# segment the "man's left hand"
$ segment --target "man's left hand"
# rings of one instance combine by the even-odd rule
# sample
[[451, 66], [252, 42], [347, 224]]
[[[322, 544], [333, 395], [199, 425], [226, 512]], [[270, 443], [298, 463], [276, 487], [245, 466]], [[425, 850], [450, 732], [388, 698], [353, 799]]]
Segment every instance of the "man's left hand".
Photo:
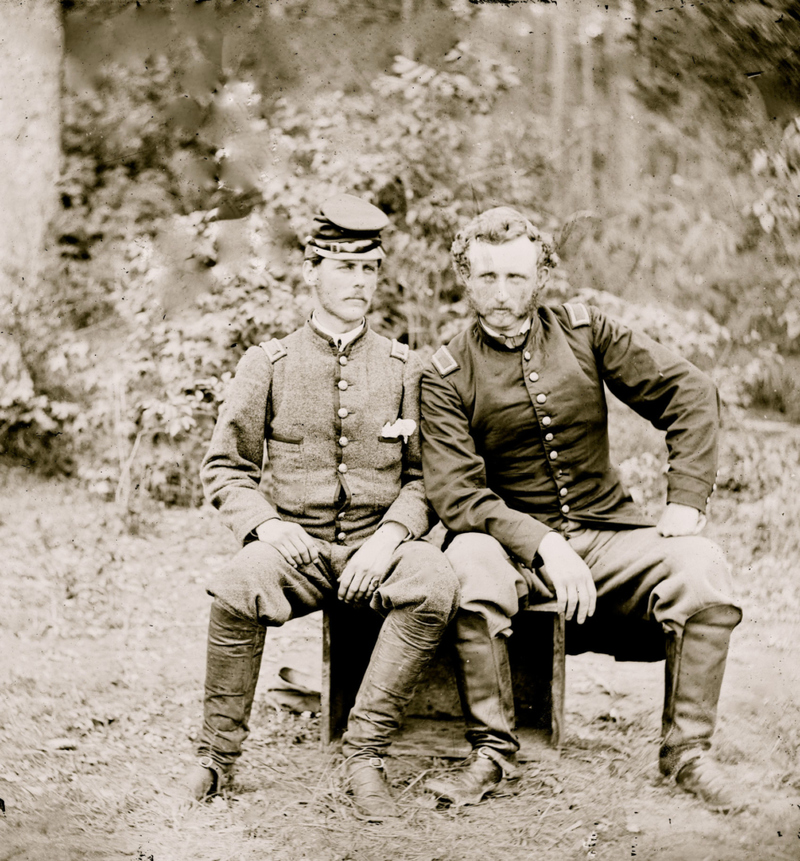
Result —
[[355, 603], [361, 600], [369, 600], [389, 569], [392, 557], [396, 549], [409, 532], [406, 527], [394, 521], [390, 521], [383, 524], [359, 549], [349, 561], [339, 580], [338, 598], [347, 603]]
[[704, 528], [707, 520], [706, 515], [691, 506], [675, 503], [668, 503], [657, 525], [658, 532], [664, 537], [694, 535], [699, 533]]

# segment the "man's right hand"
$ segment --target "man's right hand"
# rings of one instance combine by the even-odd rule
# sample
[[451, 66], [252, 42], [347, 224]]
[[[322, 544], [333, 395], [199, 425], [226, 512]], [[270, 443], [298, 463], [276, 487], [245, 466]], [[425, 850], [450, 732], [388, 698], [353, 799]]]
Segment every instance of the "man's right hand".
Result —
[[590, 569], [564, 538], [558, 532], [549, 532], [540, 542], [538, 553], [545, 566], [539, 570], [545, 582], [555, 593], [559, 611], [565, 613], [566, 620], [571, 620], [577, 612], [577, 621], [580, 625], [595, 612], [597, 592]]
[[281, 553], [288, 563], [298, 568], [319, 561], [319, 549], [314, 539], [297, 523], [275, 519], [270, 519], [259, 525], [255, 530], [259, 540], [271, 545]]

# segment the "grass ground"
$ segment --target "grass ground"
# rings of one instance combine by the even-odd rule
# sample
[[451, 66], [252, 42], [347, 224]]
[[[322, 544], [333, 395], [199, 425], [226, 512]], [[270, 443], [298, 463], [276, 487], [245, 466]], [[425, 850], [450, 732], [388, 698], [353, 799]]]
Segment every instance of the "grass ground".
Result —
[[131, 858], [137, 861], [401, 861], [514, 861], [518, 859], [652, 859], [682, 861], [798, 861], [800, 850], [800, 540], [796, 537], [798, 444], [787, 436], [738, 431], [729, 433], [709, 533], [723, 544], [736, 572], [736, 588], [747, 617], [734, 635], [714, 752], [749, 806], [737, 816], [714, 815], [657, 779], [656, 759], [663, 665], [619, 664], [598, 655], [568, 659], [566, 738], [562, 756], [528, 764], [516, 790], [472, 809], [437, 811], [416, 778], [442, 761], [396, 757], [389, 766], [405, 814], [398, 824], [375, 826], [356, 821], [338, 783], [339, 758], [320, 750], [317, 718], [274, 710], [266, 691], [279, 666], [320, 673], [319, 618], [309, 617], [270, 634], [250, 738], [232, 793], [205, 805], [182, 809], [173, 792], [189, 762], [200, 709], [208, 602], [203, 586], [206, 576], [235, 548], [211, 510], [150, 510], [133, 532], [123, 527], [115, 509], [71, 485], [10, 470], [0, 480], [0, 799], [0, 861], [69, 861]]

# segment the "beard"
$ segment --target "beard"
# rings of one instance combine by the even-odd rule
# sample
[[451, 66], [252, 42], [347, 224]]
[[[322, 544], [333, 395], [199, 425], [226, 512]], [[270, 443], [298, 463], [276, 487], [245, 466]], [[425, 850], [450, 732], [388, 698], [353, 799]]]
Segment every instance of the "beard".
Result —
[[[541, 288], [537, 288], [532, 293], [529, 299], [521, 309], [520, 314], [522, 318], [532, 316], [539, 306], [539, 298], [541, 294]], [[464, 297], [469, 307], [476, 317], [483, 317], [485, 312], [475, 298], [471, 291], [467, 289]]]

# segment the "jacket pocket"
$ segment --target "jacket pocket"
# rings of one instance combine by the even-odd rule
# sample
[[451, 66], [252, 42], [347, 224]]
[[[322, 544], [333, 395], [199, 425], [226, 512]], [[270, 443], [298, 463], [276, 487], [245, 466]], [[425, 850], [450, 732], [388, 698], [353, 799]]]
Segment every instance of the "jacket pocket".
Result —
[[272, 489], [273, 501], [278, 509], [298, 516], [304, 514], [307, 498], [307, 472], [305, 466], [303, 439], [291, 439], [273, 434], [267, 441], [267, 452], [272, 474]]
[[396, 438], [378, 437], [379, 446], [377, 446], [375, 468], [380, 469], [388, 469], [402, 466], [403, 450], [403, 442], [402, 438]]

